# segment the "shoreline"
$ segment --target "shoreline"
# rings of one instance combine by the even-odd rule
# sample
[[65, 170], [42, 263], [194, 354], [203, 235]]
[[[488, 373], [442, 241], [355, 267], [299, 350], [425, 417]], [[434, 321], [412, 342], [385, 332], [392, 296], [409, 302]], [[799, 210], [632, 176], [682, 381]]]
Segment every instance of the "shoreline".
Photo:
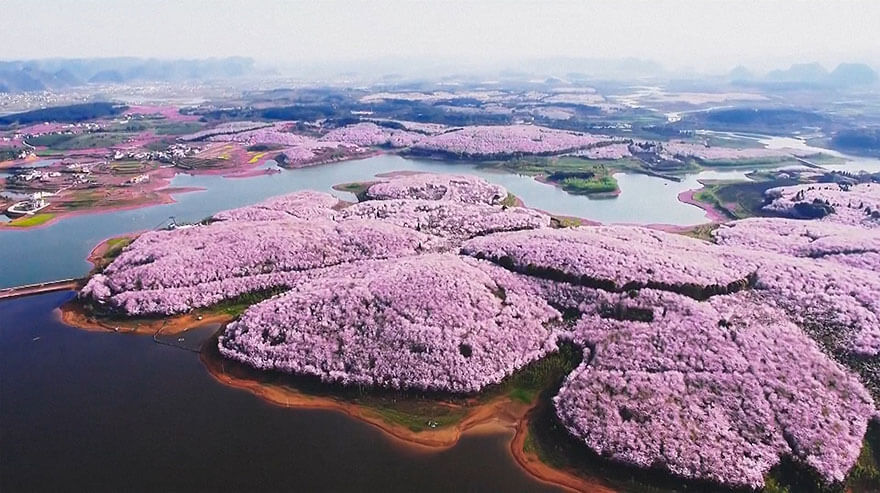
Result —
[[677, 198], [680, 202], [697, 207], [703, 210], [710, 222], [725, 222], [731, 220], [722, 211], [711, 205], [700, 201], [694, 198], [694, 195], [702, 189], [691, 189], [678, 194]]
[[205, 314], [193, 313], [158, 319], [137, 319], [113, 321], [109, 320], [102, 320], [91, 315], [74, 299], [56, 309], [61, 322], [73, 328], [93, 332], [108, 332], [145, 335], [156, 335], [160, 333], [168, 335], [177, 334], [212, 324], [224, 324], [230, 322], [234, 317], [225, 313]]
[[280, 169], [257, 169], [273, 158], [265, 156], [251, 166], [247, 166], [242, 169], [230, 168], [193, 170], [182, 169], [176, 170], [171, 176], [167, 176], [169, 168], [162, 168], [154, 172], [150, 179], [156, 178], [156, 186], [140, 190], [131, 190], [131, 195], [143, 195], [153, 193], [157, 194], [157, 199], [140, 202], [135, 201], [129, 204], [102, 206], [71, 211], [59, 210], [50, 207], [40, 212], [55, 214], [52, 218], [37, 225], [24, 227], [11, 225], [7, 222], [0, 223], [0, 231], [5, 229], [16, 230], [30, 230], [48, 227], [66, 218], [74, 217], [79, 215], [100, 214], [138, 209], [170, 204], [178, 202], [173, 198], [175, 194], [205, 191], [204, 187], [170, 187], [173, 175], [180, 173], [195, 176], [205, 175], [210, 176], [220, 176], [226, 179], [248, 178], [279, 173], [283, 170], [290, 170], [360, 160], [384, 154], [381, 150], [362, 155], [323, 161], [300, 167], [287, 167], [278, 165]]
[[[514, 434], [509, 443], [508, 451], [518, 466], [538, 481], [558, 486], [567, 491], [601, 493], [616, 493], [614, 489], [602, 484], [600, 480], [592, 481], [564, 470], [559, 470], [542, 462], [536, 455], [525, 452], [524, 447], [531, 413], [541, 402], [536, 401], [529, 404], [513, 401], [509, 396], [503, 395], [496, 396], [470, 409], [463, 419], [453, 425], [435, 431], [413, 431], [401, 425], [388, 422], [368, 407], [331, 396], [310, 395], [286, 386], [234, 376], [224, 370], [226, 360], [219, 358], [215, 362], [203, 348], [200, 358], [209, 374], [221, 384], [248, 392], [270, 404], [295, 409], [323, 410], [337, 412], [367, 424], [378, 429], [391, 439], [413, 449], [440, 451], [453, 448], [464, 435], [511, 430]], [[488, 427], [497, 427], [497, 430], [483, 430]]]
[[521, 420], [517, 423], [514, 436], [510, 442], [509, 450], [514, 459], [520, 467], [535, 478], [543, 482], [555, 485], [569, 491], [596, 493], [617, 493], [617, 491], [598, 481], [591, 481], [587, 479], [560, 469], [556, 469], [540, 460], [536, 454], [524, 451], [526, 436], [528, 436], [532, 413], [538, 404], [536, 403]]
[[159, 170], [156, 177], [155, 186], [151, 186], [140, 189], [133, 189], [127, 193], [132, 196], [151, 194], [156, 194], [156, 200], [147, 200], [143, 202], [134, 201], [130, 203], [72, 210], [56, 209], [51, 206], [40, 212], [55, 215], [47, 221], [37, 225], [24, 227], [14, 226], [9, 223], [0, 223], [0, 232], [4, 229], [19, 230], [32, 230], [49, 227], [61, 220], [82, 215], [95, 215], [132, 210], [176, 203], [175, 194], [195, 192], [207, 190], [200, 187], [170, 187], [172, 176], [165, 176], [169, 173]]
[[[234, 367], [241, 364], [216, 356], [216, 337], [210, 337], [199, 352], [199, 360], [214, 380], [227, 387], [248, 392], [267, 403], [286, 408], [330, 411], [339, 413], [380, 430], [385, 436], [403, 446], [422, 451], [443, 451], [454, 447], [464, 435], [490, 433], [513, 430], [513, 435], [507, 449], [518, 466], [537, 481], [558, 486], [567, 491], [582, 492], [612, 493], [616, 491], [602, 484], [600, 480], [592, 481], [564, 470], [555, 469], [523, 449], [531, 413], [541, 403], [537, 401], [528, 404], [514, 400], [506, 394], [498, 395], [468, 407], [462, 419], [451, 425], [434, 430], [414, 431], [403, 425], [389, 422], [372, 408], [331, 395], [312, 395], [282, 384], [238, 376], [225, 370], [228, 363]], [[56, 309], [59, 320], [70, 328], [92, 332], [107, 332], [146, 336], [173, 335], [212, 325], [223, 326], [235, 318], [227, 314], [199, 315], [193, 313], [167, 318], [120, 321], [118, 325], [92, 317], [73, 299]], [[449, 402], [447, 406], [462, 408], [466, 405]]]

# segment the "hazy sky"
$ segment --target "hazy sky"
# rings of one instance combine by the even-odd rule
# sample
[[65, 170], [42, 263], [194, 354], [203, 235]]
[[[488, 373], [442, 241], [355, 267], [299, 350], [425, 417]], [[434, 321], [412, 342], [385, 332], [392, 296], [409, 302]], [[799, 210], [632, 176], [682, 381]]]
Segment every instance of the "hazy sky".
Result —
[[0, 59], [58, 57], [135, 56], [170, 58], [245, 55], [265, 61], [340, 60], [405, 56], [452, 58], [473, 63], [540, 57], [634, 57], [654, 59], [670, 67], [692, 66], [704, 70], [726, 69], [740, 62], [759, 69], [793, 61], [820, 61], [830, 66], [842, 60], [861, 60], [880, 65], [880, 0], [749, 1], [673, 0], [631, 1], [375, 1], [177, 0], [173, 1], [121, 0], [0, 0]]

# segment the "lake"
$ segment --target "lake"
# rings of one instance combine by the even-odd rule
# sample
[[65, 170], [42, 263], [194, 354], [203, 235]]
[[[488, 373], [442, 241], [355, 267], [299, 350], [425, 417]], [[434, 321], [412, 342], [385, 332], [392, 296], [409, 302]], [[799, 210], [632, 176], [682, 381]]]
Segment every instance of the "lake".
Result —
[[[332, 191], [331, 186], [341, 183], [372, 180], [378, 174], [399, 170], [474, 174], [504, 186], [530, 206], [556, 214], [577, 216], [604, 222], [620, 222], [640, 224], [664, 223], [680, 225], [697, 224], [708, 221], [703, 210], [677, 201], [678, 192], [699, 186], [694, 175], [679, 183], [639, 174], [616, 174], [622, 193], [618, 198], [600, 200], [569, 194], [554, 186], [539, 182], [530, 177], [482, 168], [474, 164], [408, 159], [393, 155], [379, 155], [367, 159], [330, 164], [246, 178], [226, 178], [221, 176], [178, 174], [171, 182], [171, 187], [200, 187], [206, 190], [176, 194], [174, 203], [121, 211], [71, 216], [45, 227], [30, 229], [0, 229], [0, 288], [63, 278], [78, 277], [87, 273], [90, 267], [85, 259], [92, 248], [107, 237], [160, 227], [172, 216], [179, 222], [196, 222], [221, 210], [252, 204], [268, 197], [305, 189], [331, 192], [343, 199], [354, 200], [351, 193]], [[723, 172], [734, 178], [742, 172]]]
[[528, 492], [559, 491], [554, 487], [536, 480], [520, 469], [508, 450], [511, 432], [465, 435], [455, 447], [436, 451], [412, 447], [388, 437], [376, 428], [336, 412], [284, 408], [267, 403], [248, 392], [227, 387], [213, 380], [195, 352], [155, 343], [151, 337], [84, 331], [63, 325], [53, 311], [75, 295], [70, 291], [0, 301], [0, 487], [0, 491], [141, 491], [201, 490], [206, 491], [298, 490], [303, 491], [509, 491]]
[[[622, 193], [617, 198], [597, 199], [567, 193], [552, 185], [539, 182], [531, 177], [482, 167], [476, 164], [405, 158], [395, 155], [383, 154], [362, 160], [348, 161], [245, 178], [226, 178], [222, 176], [178, 174], [172, 180], [171, 187], [199, 187], [205, 190], [176, 194], [174, 203], [121, 211], [74, 215], [44, 227], [20, 230], [11, 228], [0, 230], [0, 288], [85, 275], [91, 266], [85, 259], [92, 248], [106, 238], [132, 232], [153, 229], [166, 224], [172, 215], [177, 222], [196, 222], [222, 210], [248, 205], [272, 196], [308, 189], [330, 192], [343, 199], [354, 200], [353, 194], [331, 190], [332, 185], [348, 182], [373, 180], [377, 174], [400, 170], [445, 173], [470, 173], [504, 186], [523, 200], [526, 205], [554, 214], [580, 217], [605, 223], [658, 224], [689, 226], [709, 222], [705, 212], [697, 207], [677, 201], [678, 193], [701, 186], [698, 179], [742, 180], [751, 168], [728, 168], [685, 175], [680, 183], [648, 175], [624, 173], [614, 174]], [[854, 161], [843, 165], [827, 165], [827, 169], [870, 170], [876, 165], [880, 170], [880, 159], [848, 157]], [[796, 142], [773, 140], [765, 140], [769, 146], [794, 147]]]

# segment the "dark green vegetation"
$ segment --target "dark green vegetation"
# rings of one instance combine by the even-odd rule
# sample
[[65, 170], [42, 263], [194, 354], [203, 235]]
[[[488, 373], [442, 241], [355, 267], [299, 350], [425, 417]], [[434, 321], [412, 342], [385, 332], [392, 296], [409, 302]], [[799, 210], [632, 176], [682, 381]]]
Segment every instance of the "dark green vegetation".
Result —
[[527, 404], [531, 404], [551, 393], [555, 393], [561, 385], [564, 378], [580, 364], [583, 358], [583, 351], [578, 347], [569, 343], [561, 343], [558, 352], [549, 355], [531, 364], [504, 380], [498, 389], [490, 390], [483, 399], [490, 398], [499, 393], [507, 394], [512, 398]]
[[94, 265], [91, 275], [101, 271], [113, 261], [117, 257], [121, 254], [124, 249], [134, 241], [135, 237], [123, 236], [111, 238], [105, 241], [106, 247], [103, 253], [100, 257], [94, 257], [90, 259]]
[[206, 308], [198, 310], [195, 312], [210, 314], [224, 313], [233, 317], [237, 317], [246, 311], [248, 307], [266, 300], [272, 297], [287, 292], [286, 288], [280, 287], [243, 294]]
[[714, 223], [709, 223], [707, 224], [698, 225], [688, 230], [681, 232], [683, 235], [710, 242], [714, 242], [714, 238], [711, 233], [718, 228], [720, 224]]
[[280, 150], [284, 148], [284, 146], [276, 144], [255, 144], [245, 148], [249, 152], [266, 152], [271, 151]]
[[21, 148], [11, 147], [6, 148], [0, 148], [0, 161], [5, 161], [10, 160], [17, 159], [22, 150]]
[[547, 177], [548, 181], [559, 184], [565, 191], [576, 194], [613, 194], [619, 191], [618, 185], [616, 179], [606, 172], [557, 172], [553, 173]]
[[70, 140], [75, 136], [71, 133], [50, 133], [48, 134], [44, 134], [37, 136], [28, 138], [27, 143], [34, 146], [47, 147], [52, 147], [61, 144]]
[[864, 129], [845, 130], [839, 131], [832, 137], [830, 142], [833, 147], [840, 150], [857, 154], [880, 156], [880, 128], [862, 128]]
[[690, 114], [688, 118], [679, 122], [679, 126], [686, 125], [691, 125], [697, 128], [707, 128], [720, 130], [754, 132], [776, 134], [799, 130], [804, 127], [819, 127], [830, 123], [830, 119], [825, 115], [812, 111], [793, 108], [753, 107], [738, 107]]
[[46, 223], [53, 219], [56, 215], [51, 213], [39, 213], [37, 214], [21, 217], [9, 222], [8, 225], [12, 227], [24, 228], [38, 226]]
[[548, 182], [557, 184], [567, 191], [574, 193], [590, 194], [595, 193], [613, 193], [618, 191], [617, 183], [612, 174], [623, 171], [640, 172], [645, 172], [640, 161], [633, 159], [607, 160], [591, 160], [577, 157], [564, 156], [555, 158], [534, 157], [486, 163], [486, 166], [496, 167], [517, 173], [538, 176], [544, 176]]
[[332, 188], [339, 191], [348, 192], [354, 194], [358, 201], [363, 201], [367, 200], [366, 193], [370, 186], [377, 182], [371, 181], [369, 182], [357, 182], [334, 185]]
[[54, 150], [65, 151], [77, 149], [89, 149], [114, 146], [120, 144], [133, 135], [129, 134], [114, 132], [105, 132], [99, 131], [80, 134], [46, 134], [28, 139], [28, 144], [39, 146], [46, 146]]
[[204, 124], [197, 122], [163, 122], [161, 123], [157, 123], [154, 127], [156, 135], [182, 135], [196, 132], [204, 128]]
[[761, 210], [765, 202], [765, 192], [770, 188], [793, 185], [800, 182], [796, 179], [779, 179], [764, 181], [707, 183], [704, 188], [694, 194], [694, 199], [711, 205], [732, 219], [740, 219], [748, 217], [767, 215]]
[[96, 102], [54, 107], [13, 114], [0, 117], [0, 125], [9, 125], [16, 124], [23, 125], [46, 122], [79, 122], [119, 114], [126, 110], [126, 106], [108, 102]]
[[509, 192], [508, 192], [507, 196], [501, 201], [500, 205], [507, 207], [512, 207], [517, 206], [520, 201], [517, 196]]

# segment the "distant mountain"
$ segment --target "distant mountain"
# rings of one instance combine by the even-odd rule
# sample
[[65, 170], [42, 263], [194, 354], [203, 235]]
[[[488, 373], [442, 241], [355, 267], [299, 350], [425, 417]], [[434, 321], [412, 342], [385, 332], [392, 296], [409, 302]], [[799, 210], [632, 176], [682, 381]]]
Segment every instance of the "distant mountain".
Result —
[[52, 74], [51, 80], [46, 81], [50, 87], [65, 87], [74, 86], [82, 84], [82, 81], [67, 69], [61, 69]]
[[127, 106], [117, 104], [109, 102], [96, 102], [92, 103], [84, 103], [46, 108], [8, 115], [0, 117], [0, 125], [26, 125], [41, 122], [78, 122], [118, 114], [126, 110]]
[[867, 65], [858, 63], [842, 63], [829, 75], [829, 79], [836, 85], [841, 86], [854, 86], [869, 85], [877, 83], [878, 79], [877, 73]]
[[810, 63], [808, 64], [795, 64], [784, 70], [775, 70], [770, 72], [766, 75], [766, 79], [770, 81], [785, 82], [812, 83], [821, 83], [827, 80], [829, 74], [827, 70], [818, 63]]
[[728, 74], [728, 80], [736, 82], [741, 81], [747, 81], [755, 79], [755, 75], [745, 67], [740, 65], [731, 70]]
[[114, 70], [104, 70], [97, 73], [88, 79], [88, 82], [93, 83], [121, 83], [125, 81], [125, 79], [118, 71]]
[[868, 65], [860, 63], [841, 63], [830, 73], [818, 63], [796, 64], [785, 70], [775, 70], [768, 73], [762, 82], [778, 85], [787, 85], [791, 87], [820, 87], [847, 88], [872, 85], [878, 82], [877, 73]]
[[118, 58], [74, 59], [50, 59], [0, 62], [0, 87], [10, 92], [32, 91], [50, 89], [59, 89], [88, 83], [123, 83], [137, 81], [171, 82], [196, 81], [242, 77], [253, 73], [255, 63], [253, 59], [241, 57], [217, 58], [188, 60], [167, 60], [132, 58]]

